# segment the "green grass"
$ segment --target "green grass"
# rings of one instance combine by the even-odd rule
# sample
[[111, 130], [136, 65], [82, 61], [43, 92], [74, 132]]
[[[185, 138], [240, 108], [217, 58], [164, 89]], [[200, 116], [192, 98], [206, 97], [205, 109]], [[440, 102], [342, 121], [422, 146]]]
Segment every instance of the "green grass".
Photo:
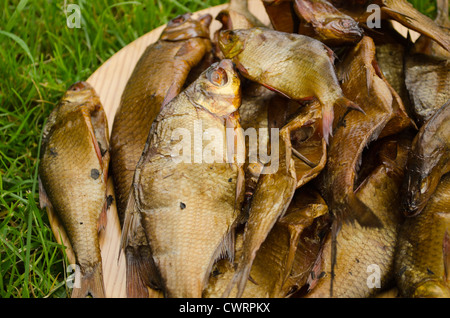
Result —
[[[39, 208], [37, 169], [41, 132], [48, 115], [70, 84], [80, 80], [84, 80], [117, 51], [137, 38], [187, 10], [194, 11], [226, 2], [223, 0], [158, 0], [114, 2], [105, 0], [91, 1], [81, 0], [68, 2], [80, 5], [83, 19], [81, 28], [67, 28], [63, 7], [64, 1], [27, 0], [15, 1], [0, 1], [0, 194], [0, 297], [66, 297], [68, 292], [64, 283], [66, 263], [62, 247], [55, 242], [45, 211]], [[414, 5], [432, 18], [435, 13], [435, 1], [415, 0]]]

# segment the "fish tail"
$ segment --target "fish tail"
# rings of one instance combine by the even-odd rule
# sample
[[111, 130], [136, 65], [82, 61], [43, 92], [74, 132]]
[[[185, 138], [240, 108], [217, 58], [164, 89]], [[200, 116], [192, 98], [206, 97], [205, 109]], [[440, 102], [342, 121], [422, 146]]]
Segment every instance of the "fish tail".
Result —
[[137, 209], [134, 194], [133, 186], [130, 191], [126, 208], [124, 222], [122, 229], [121, 246], [123, 251], [125, 251], [126, 263], [126, 282], [128, 297], [141, 298], [147, 298], [149, 295], [147, 286], [157, 290], [162, 289], [161, 276], [153, 259], [150, 245], [146, 237], [144, 229], [141, 223], [140, 215]]
[[159, 278], [159, 275], [154, 275], [155, 270], [154, 263], [149, 247], [145, 246], [134, 247], [128, 246], [125, 251], [126, 257], [126, 281], [127, 297], [132, 298], [149, 298], [149, 292], [148, 287], [156, 290], [160, 290], [161, 286]]
[[330, 136], [332, 136], [333, 125], [334, 117], [334, 112], [332, 107], [329, 107], [325, 106], [323, 110], [322, 117], [322, 130], [323, 136], [327, 144], [329, 144], [329, 140]]
[[[80, 284], [79, 288], [75, 285], [72, 293], [71, 298], [85, 298], [89, 296], [93, 298], [105, 298], [105, 291], [102, 270], [102, 264], [98, 263], [92, 271], [86, 272], [81, 271]], [[75, 284], [78, 283], [75, 280]]]

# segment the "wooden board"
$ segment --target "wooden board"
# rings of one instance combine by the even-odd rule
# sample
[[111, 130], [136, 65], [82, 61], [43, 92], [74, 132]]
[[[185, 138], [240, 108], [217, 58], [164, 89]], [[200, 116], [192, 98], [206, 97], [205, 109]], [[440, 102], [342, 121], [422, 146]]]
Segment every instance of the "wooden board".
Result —
[[[138, 60], [148, 45], [157, 41], [165, 25], [163, 25], [146, 34], [124, 47], [110, 58], [87, 79], [87, 82], [91, 84], [99, 95], [108, 119], [109, 131], [111, 131], [115, 113], [119, 105], [120, 99], [125, 86]], [[101, 233], [100, 244], [102, 256], [104, 280], [105, 281], [106, 297], [117, 298], [126, 297], [125, 272], [125, 260], [123, 252], [119, 258], [121, 229], [115, 204], [113, 203], [108, 212], [106, 229]], [[265, 24], [269, 24], [269, 20], [261, 1], [259, 0], [249, 0], [249, 9], [254, 14]], [[220, 11], [228, 6], [226, 4], [195, 12], [193, 16], [197, 16], [207, 13], [211, 14], [215, 18]], [[215, 20], [211, 24], [210, 28], [211, 36], [221, 27], [221, 23]], [[108, 193], [114, 196], [112, 180], [110, 180], [108, 186]]]
[[[120, 50], [109, 59], [90, 76], [87, 80], [95, 89], [99, 95], [108, 119], [109, 131], [111, 131], [115, 113], [119, 105], [120, 99], [125, 86], [138, 60], [148, 45], [157, 41], [165, 25], [163, 25], [142, 36]], [[103, 265], [103, 270], [106, 293], [106, 297], [113, 298], [126, 298], [125, 261], [124, 255], [120, 250], [121, 230], [114, 199], [114, 201], [107, 213], [107, 225], [105, 230], [101, 232], [100, 243]], [[264, 24], [269, 25], [269, 20], [261, 0], [249, 0], [249, 8], [251, 12], [261, 20]], [[220, 11], [228, 6], [226, 4], [195, 12], [193, 16], [197, 16], [207, 13], [211, 14], [215, 18]], [[210, 28], [211, 36], [221, 27], [221, 23], [213, 19]], [[51, 225], [55, 235], [60, 243], [58, 226], [56, 223]], [[108, 194], [114, 197], [112, 179], [108, 184]], [[69, 261], [73, 256], [69, 247], [68, 251]]]

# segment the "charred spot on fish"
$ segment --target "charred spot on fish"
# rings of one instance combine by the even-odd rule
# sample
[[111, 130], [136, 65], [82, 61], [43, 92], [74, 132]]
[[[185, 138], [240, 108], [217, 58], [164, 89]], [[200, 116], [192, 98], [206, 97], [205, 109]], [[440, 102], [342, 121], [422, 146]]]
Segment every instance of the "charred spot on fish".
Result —
[[232, 183], [230, 182], [232, 182], [232, 178], [230, 177], [228, 180], [228, 182]]
[[92, 179], [97, 180], [99, 178], [100, 174], [99, 170], [94, 168], [95, 169], [91, 169], [91, 174], [90, 174]]
[[80, 225], [83, 225], [83, 222], [79, 222]]
[[310, 275], [312, 279], [315, 279], [315, 272], [313, 271], [311, 271]]
[[358, 263], [360, 263], [360, 260], [357, 258], [355, 258], [355, 261]]
[[50, 147], [52, 148], [49, 148], [50, 155], [54, 157], [58, 155], [58, 154], [56, 150], [54, 147]]
[[267, 37], [262, 33], [260, 33], [259, 36], [260, 37], [262, 41], [266, 41], [267, 39]]
[[320, 279], [326, 276], [326, 271], [325, 273], [324, 271], [320, 273], [318, 277]]
[[352, 272], [348, 272], [350, 276], [352, 276]]
[[428, 268], [427, 269], [427, 273], [430, 275], [435, 275], [435, 273]]
[[182, 210], [186, 208], [186, 204], [182, 202], [180, 202], [180, 207]]
[[114, 201], [114, 199], [112, 195], [108, 195], [106, 200], [107, 202], [107, 208], [108, 210]]

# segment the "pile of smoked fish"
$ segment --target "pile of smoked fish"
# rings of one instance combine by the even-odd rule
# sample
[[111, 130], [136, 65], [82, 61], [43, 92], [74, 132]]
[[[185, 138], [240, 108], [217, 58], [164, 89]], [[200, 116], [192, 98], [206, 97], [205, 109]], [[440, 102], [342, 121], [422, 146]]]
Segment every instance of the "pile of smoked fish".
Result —
[[[122, 230], [121, 256], [126, 258], [126, 288], [128, 297], [386, 297], [386, 292], [393, 297], [450, 297], [450, 62], [450, 36], [447, 0], [437, 0], [438, 14], [434, 21], [417, 11], [405, 0], [294, 0], [263, 0], [271, 25], [265, 25], [248, 10], [248, 1], [234, 0], [215, 17], [209, 14], [196, 18], [188, 12], [168, 22], [158, 41], [148, 46], [138, 61], [126, 85], [109, 134], [106, 116], [95, 90], [86, 82], [73, 83], [51, 114], [44, 128], [39, 170], [41, 206], [56, 214], [64, 228], [80, 269], [80, 286], [72, 290], [72, 297], [105, 297], [98, 233], [103, 229], [111, 199], [105, 195], [108, 178], [113, 178], [115, 201]], [[214, 161], [195, 157], [205, 152], [212, 139], [209, 131], [234, 136], [212, 152]], [[399, 34], [393, 26], [393, 20], [421, 34], [416, 42]], [[221, 22], [221, 29], [210, 35], [210, 24], [214, 18]], [[250, 139], [248, 131], [256, 131], [259, 139]], [[194, 139], [200, 128], [203, 145]]]

